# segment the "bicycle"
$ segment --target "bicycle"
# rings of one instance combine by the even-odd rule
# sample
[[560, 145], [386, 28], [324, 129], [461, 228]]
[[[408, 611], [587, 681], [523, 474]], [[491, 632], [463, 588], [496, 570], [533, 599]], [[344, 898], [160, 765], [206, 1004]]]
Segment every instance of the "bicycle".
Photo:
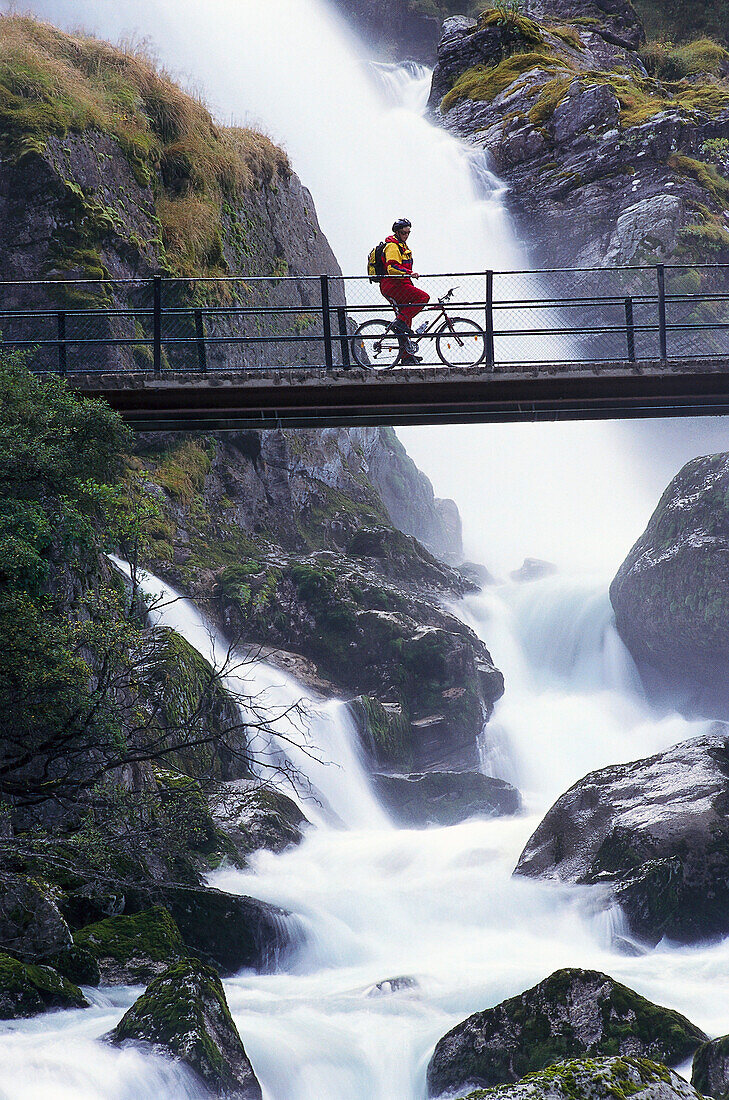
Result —
[[[457, 287], [453, 287], [438, 300], [438, 306], [429, 307], [435, 314], [434, 319], [422, 326], [410, 340], [417, 347], [420, 339], [427, 336], [434, 339], [438, 356], [445, 366], [478, 366], [486, 356], [486, 334], [476, 322], [466, 318], [448, 316], [444, 304], [451, 299]], [[394, 328], [395, 322], [382, 319], [372, 319], [361, 324], [351, 338], [351, 348], [353, 359], [358, 365], [367, 369], [386, 370], [395, 367], [400, 356], [400, 342]], [[397, 303], [391, 303], [396, 311]]]

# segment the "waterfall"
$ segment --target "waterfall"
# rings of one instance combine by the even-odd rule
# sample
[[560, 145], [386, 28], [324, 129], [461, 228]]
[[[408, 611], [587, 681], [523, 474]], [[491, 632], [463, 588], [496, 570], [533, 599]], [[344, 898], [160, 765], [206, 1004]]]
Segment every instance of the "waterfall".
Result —
[[408, 70], [390, 78], [409, 88], [406, 96], [393, 97], [384, 72], [375, 80], [358, 41], [323, 0], [128, 0], [119, 5], [89, 0], [30, 0], [27, 8], [67, 28], [83, 26], [113, 40], [149, 36], [163, 63], [175, 73], [190, 75], [220, 119], [258, 124], [286, 149], [304, 184], [311, 189], [323, 228], [346, 275], [364, 273], [368, 250], [386, 233], [395, 217], [408, 216], [414, 225], [412, 242], [420, 272], [471, 271], [526, 266], [512, 233], [500, 195], [504, 189], [484, 173], [479, 182], [473, 174], [474, 153], [456, 139], [421, 117], [428, 86], [424, 69]]
[[[262, 779], [269, 778], [273, 766], [273, 780], [283, 784], [286, 793], [297, 793], [303, 812], [311, 819], [332, 818], [348, 827], [384, 827], [388, 820], [375, 799], [365, 773], [356, 730], [345, 703], [312, 697], [305, 688], [289, 675], [260, 659], [257, 648], [253, 653], [231, 651], [228, 642], [195, 605], [152, 574], [141, 572], [136, 580], [150, 602], [150, 616], [154, 624], [175, 629], [220, 672], [223, 684], [240, 700], [243, 720], [250, 719], [253, 726], [261, 712], [268, 714], [267, 729], [254, 732], [250, 744], [252, 753], [266, 765], [258, 768]], [[129, 576], [128, 565], [116, 557], [111, 560]], [[296, 774], [304, 781], [297, 790]]]
[[[312, 737], [322, 761], [271, 740], [270, 745], [301, 769], [320, 796], [322, 808], [302, 803], [317, 823], [299, 846], [278, 855], [258, 852], [244, 872], [223, 867], [210, 878], [214, 885], [290, 907], [307, 932], [296, 973], [236, 976], [224, 983], [229, 1004], [268, 1100], [423, 1100], [427, 1060], [437, 1039], [468, 1014], [514, 995], [561, 966], [603, 969], [659, 1003], [677, 1008], [713, 1035], [729, 1032], [729, 942], [629, 956], [616, 949], [620, 915], [603, 910], [594, 892], [511, 877], [518, 855], [549, 802], [588, 770], [655, 752], [700, 730], [700, 726], [650, 707], [612, 624], [605, 584], [553, 578], [525, 586], [502, 585], [457, 605], [456, 611], [482, 636], [506, 679], [507, 690], [484, 733], [483, 766], [518, 783], [525, 793], [526, 813], [511, 820], [472, 820], [448, 829], [407, 830], [391, 828], [372, 796], [342, 704], [317, 700], [284, 674], [259, 663], [232, 687], [261, 690], [278, 712], [306, 695]], [[322, 0], [205, 0], [25, 0], [24, 7], [70, 28], [82, 24], [108, 38], [149, 35], [172, 72], [188, 73], [208, 97], [219, 119], [259, 123], [287, 147], [296, 169], [313, 192], [322, 224], [345, 271], [361, 271], [369, 248], [397, 215], [411, 217], [420, 270], [507, 268], [524, 263], [506, 217], [502, 188], [481, 156], [421, 118], [428, 75], [416, 68], [371, 68], [356, 41]], [[463, 428], [424, 437], [422, 466], [429, 472], [441, 451], [459, 504], [464, 502], [479, 560], [508, 542], [502, 565], [514, 568], [513, 553], [560, 553], [584, 566], [609, 541], [611, 567], [644, 520], [647, 503], [630, 485], [630, 459], [618, 454], [608, 432], [592, 426], [589, 452], [565, 446], [565, 480], [544, 503], [555, 426], [527, 450], [523, 426], [465, 435]], [[201, 1096], [188, 1074], [160, 1058], [107, 1048], [93, 1040], [111, 1028], [139, 990], [90, 991], [94, 1008], [1, 1025], [0, 1100], [36, 1100], [40, 1095], [82, 1100], [176, 1100]], [[166, 600], [157, 613], [216, 663], [228, 647], [193, 605], [150, 577], [146, 584]], [[414, 979], [409, 988], [379, 996], [377, 984], [402, 975]], [[616, 485], [631, 498], [607, 510]], [[508, 513], [519, 513], [521, 525], [512, 539]], [[568, 488], [574, 511], [558, 511]], [[493, 519], [496, 497], [505, 509]]]

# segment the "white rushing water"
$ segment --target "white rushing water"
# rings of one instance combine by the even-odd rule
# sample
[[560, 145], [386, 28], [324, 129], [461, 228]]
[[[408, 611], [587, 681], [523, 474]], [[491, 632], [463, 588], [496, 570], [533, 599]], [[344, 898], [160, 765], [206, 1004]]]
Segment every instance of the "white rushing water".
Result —
[[[602, 911], [595, 893], [511, 878], [511, 870], [540, 815], [560, 792], [590, 769], [654, 752], [700, 731], [700, 726], [650, 707], [612, 624], [605, 583], [555, 577], [527, 585], [504, 584], [460, 605], [457, 611], [485, 638], [508, 688], [484, 734], [484, 768], [517, 783], [525, 794], [525, 814], [514, 819], [470, 821], [450, 829], [394, 829], [372, 796], [347, 714], [339, 703], [309, 700], [310, 734], [322, 762], [274, 738], [269, 750], [285, 755], [308, 775], [319, 801], [301, 801], [316, 825], [300, 846], [280, 855], [260, 852], [247, 872], [220, 870], [214, 885], [285, 905], [299, 916], [307, 937], [292, 973], [259, 976], [246, 972], [226, 982], [226, 995], [268, 1100], [422, 1100], [427, 1060], [437, 1038], [466, 1015], [522, 990], [560, 966], [591, 966], [604, 970], [659, 1002], [679, 1009], [713, 1035], [729, 1031], [729, 945], [677, 950], [668, 945], [634, 957], [617, 952], [618, 915]], [[508, 268], [524, 262], [506, 217], [502, 192], [481, 159], [420, 117], [428, 80], [424, 71], [382, 68], [374, 76], [354, 38], [319, 0], [25, 0], [22, 6], [71, 28], [82, 25], [108, 38], [151, 35], [164, 63], [202, 87], [220, 118], [258, 122], [286, 146], [299, 173], [314, 194], [320, 219], [344, 270], [361, 271], [365, 254], [396, 216], [407, 214], [415, 224], [413, 240], [420, 269]], [[94, 1040], [112, 1026], [139, 990], [92, 991], [93, 1008], [3, 1025], [0, 1046], [1, 1100], [170, 1100], [203, 1095], [187, 1073], [159, 1058], [112, 1050]], [[529, 457], [534, 469], [517, 467], [518, 443], [500, 464], [480, 435], [459, 455], [454, 434], [438, 436], [439, 448], [451, 457], [454, 485], [476, 484], [465, 511], [472, 529], [487, 529], [472, 545], [498, 553], [501, 537], [505, 567], [515, 546], [527, 553], [575, 542], [574, 560], [591, 563], [601, 548], [610, 485], [602, 497], [593, 492], [598, 466], [612, 469], [612, 484], [626, 493], [630, 475], [605, 431], [597, 428], [588, 462], [577, 455], [560, 491], [574, 495], [574, 527], [543, 500], [539, 448]], [[158, 614], [206, 655], [221, 661], [227, 648], [192, 605], [150, 580], [167, 601]], [[286, 675], [259, 663], [232, 681], [283, 711], [307, 693]], [[497, 488], [491, 490], [523, 518], [517, 532], [506, 517], [489, 528], [490, 508], [469, 471], [474, 467]], [[645, 501], [617, 504], [609, 540], [612, 565]], [[374, 995], [376, 983], [403, 975], [416, 979], [412, 989]], [[282, 735], [301, 733], [283, 717]]]
[[[259, 852], [246, 872], [222, 869], [211, 878], [216, 886], [283, 905], [298, 915], [306, 937], [292, 970], [262, 976], [246, 972], [225, 982], [229, 1003], [268, 1100], [421, 1100], [426, 1064], [435, 1041], [458, 1020], [523, 989], [561, 966], [591, 966], [606, 971], [659, 1002], [676, 1007], [714, 1035], [729, 1029], [729, 946], [674, 950], [667, 946], [635, 957], [619, 953], [612, 934], [623, 930], [617, 914], [603, 911], [595, 892], [511, 878], [519, 852], [550, 801], [587, 769], [653, 752], [701, 731], [701, 725], [654, 712], [642, 695], [629, 658], [615, 635], [603, 588], [548, 578], [526, 585], [510, 584], [470, 599], [457, 609], [488, 641], [510, 687], [485, 732], [506, 747], [505, 763], [525, 793], [526, 813], [513, 819], [469, 821], [453, 828], [394, 829], [373, 800], [352, 729], [339, 705], [310, 701], [310, 738], [332, 761], [325, 774], [307, 757], [295, 758], [347, 827], [334, 823], [311, 800], [301, 803], [317, 824], [299, 847], [279, 855]], [[95, 1007], [6, 1025], [0, 1048], [0, 1097], [22, 1100], [50, 1095], [88, 1100], [168, 1099], [199, 1096], [188, 1074], [161, 1059], [110, 1050], [92, 1039], [111, 1027], [139, 990], [92, 991]], [[145, 579], [145, 589], [162, 597], [154, 613], [159, 622], [175, 628], [220, 668], [228, 647], [193, 605], [153, 578]], [[286, 674], [258, 662], [231, 674], [230, 687], [256, 696], [262, 691], [278, 710], [306, 697], [306, 691]], [[414, 988], [379, 994], [376, 983], [401, 976], [416, 979]]]

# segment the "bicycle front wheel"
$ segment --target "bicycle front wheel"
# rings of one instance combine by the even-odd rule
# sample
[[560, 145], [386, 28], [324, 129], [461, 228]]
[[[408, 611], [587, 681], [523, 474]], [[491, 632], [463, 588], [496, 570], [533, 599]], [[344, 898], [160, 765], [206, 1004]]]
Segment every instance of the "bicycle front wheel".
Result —
[[477, 323], [469, 319], [455, 317], [449, 319], [449, 326], [440, 333], [436, 339], [437, 354], [443, 363], [448, 366], [475, 366], [481, 363], [486, 353], [486, 338], [484, 332]]
[[383, 320], [370, 320], [359, 326], [351, 340], [352, 357], [358, 365], [367, 369], [382, 370], [394, 366], [399, 354], [399, 342], [396, 335], [391, 330], [391, 325]]

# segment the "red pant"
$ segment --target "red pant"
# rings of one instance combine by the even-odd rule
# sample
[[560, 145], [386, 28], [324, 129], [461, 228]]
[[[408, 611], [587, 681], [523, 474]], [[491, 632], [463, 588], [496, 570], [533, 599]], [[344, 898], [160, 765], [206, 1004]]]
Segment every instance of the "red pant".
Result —
[[380, 281], [380, 290], [384, 297], [394, 300], [398, 304], [397, 319], [403, 321], [410, 327], [414, 318], [430, 300], [429, 295], [415, 286], [409, 278], [383, 277]]

